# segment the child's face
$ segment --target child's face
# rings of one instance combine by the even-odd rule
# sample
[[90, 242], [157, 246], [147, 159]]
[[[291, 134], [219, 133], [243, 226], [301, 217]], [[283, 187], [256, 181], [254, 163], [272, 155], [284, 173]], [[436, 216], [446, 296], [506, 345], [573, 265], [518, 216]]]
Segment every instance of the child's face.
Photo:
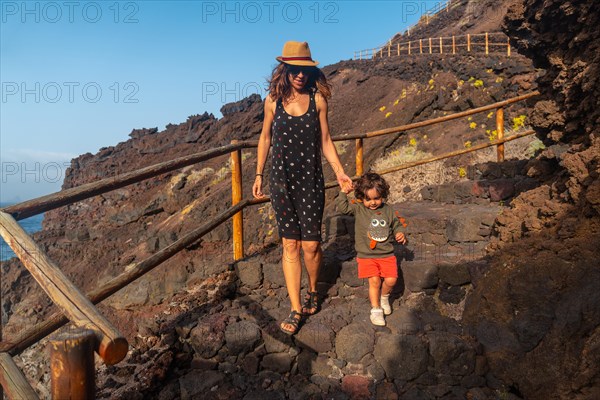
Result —
[[380, 207], [383, 203], [383, 199], [377, 190], [377, 189], [373, 188], [366, 191], [365, 194], [363, 201], [363, 205], [368, 208], [374, 210]]

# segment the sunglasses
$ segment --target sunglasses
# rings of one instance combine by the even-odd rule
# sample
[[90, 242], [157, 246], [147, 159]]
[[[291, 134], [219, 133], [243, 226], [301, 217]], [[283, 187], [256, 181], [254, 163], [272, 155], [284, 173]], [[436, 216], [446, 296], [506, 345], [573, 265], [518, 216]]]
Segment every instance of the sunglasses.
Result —
[[309, 74], [312, 69], [312, 67], [307, 67], [291, 65], [288, 65], [287, 68], [288, 74], [289, 72], [292, 76], [296, 76], [300, 74], [301, 71], [304, 76], [309, 75]]

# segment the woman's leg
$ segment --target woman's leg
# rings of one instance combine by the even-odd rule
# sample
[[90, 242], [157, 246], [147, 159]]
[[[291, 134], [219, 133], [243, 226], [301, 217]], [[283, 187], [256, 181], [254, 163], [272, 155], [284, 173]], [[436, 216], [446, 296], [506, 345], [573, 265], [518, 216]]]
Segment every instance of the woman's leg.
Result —
[[283, 251], [282, 264], [285, 281], [291, 306], [291, 310], [301, 312], [300, 294], [301, 274], [300, 249], [301, 247], [299, 240], [283, 238]]
[[322, 252], [320, 244], [318, 241], [302, 241], [302, 246], [305, 266], [306, 266], [309, 284], [308, 292], [305, 299], [302, 310], [303, 314], [308, 315], [312, 315], [318, 312], [319, 308], [317, 292], [317, 284], [322, 258]]
[[369, 297], [371, 304], [373, 308], [379, 308], [380, 306], [381, 282], [381, 278], [378, 276], [373, 276], [368, 278], [369, 282]]
[[309, 285], [309, 292], [317, 292], [317, 281], [320, 269], [322, 258], [322, 251], [320, 243], [317, 241], [302, 241], [301, 243], [305, 265], [307, 270]]

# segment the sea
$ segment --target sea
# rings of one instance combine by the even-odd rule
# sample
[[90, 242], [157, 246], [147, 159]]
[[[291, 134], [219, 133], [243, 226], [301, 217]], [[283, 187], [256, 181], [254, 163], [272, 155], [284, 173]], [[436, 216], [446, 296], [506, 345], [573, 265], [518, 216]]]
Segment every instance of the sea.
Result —
[[[42, 223], [44, 214], [40, 214], [18, 221], [19, 223], [27, 233], [33, 233], [38, 231], [42, 229]], [[4, 261], [16, 256], [10, 248], [0, 236], [0, 261]], [[0, 203], [0, 208], [6, 207], [11, 205], [14, 203]]]

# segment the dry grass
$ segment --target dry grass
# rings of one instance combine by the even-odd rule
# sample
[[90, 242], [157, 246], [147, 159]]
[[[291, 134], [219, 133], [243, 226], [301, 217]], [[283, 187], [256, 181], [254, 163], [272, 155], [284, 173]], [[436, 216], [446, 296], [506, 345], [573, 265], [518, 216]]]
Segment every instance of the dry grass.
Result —
[[[438, 185], [468, 179], [461, 176], [460, 169], [466, 170], [468, 166], [483, 163], [497, 161], [497, 152], [496, 147], [491, 147], [458, 157], [429, 163], [404, 170], [388, 174], [384, 176], [390, 185], [390, 195], [387, 202], [394, 203], [405, 201], [416, 201], [421, 200], [421, 189], [430, 185]], [[372, 169], [377, 171], [433, 156], [431, 154], [419, 151], [415, 146], [406, 146], [389, 154], [375, 162]], [[505, 143], [505, 159], [529, 159], [533, 157], [537, 149], [543, 148], [542, 142], [534, 136], [528, 136]]]

